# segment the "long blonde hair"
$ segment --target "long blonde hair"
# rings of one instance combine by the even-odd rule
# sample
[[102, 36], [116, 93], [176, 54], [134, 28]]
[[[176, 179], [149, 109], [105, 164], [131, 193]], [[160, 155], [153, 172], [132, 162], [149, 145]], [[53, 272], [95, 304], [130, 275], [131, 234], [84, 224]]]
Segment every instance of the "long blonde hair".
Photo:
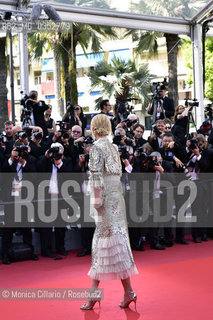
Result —
[[111, 132], [111, 123], [108, 117], [109, 116], [107, 116], [103, 114], [99, 114], [95, 116], [94, 116], [91, 122], [91, 130], [93, 135], [97, 134], [98, 135], [101, 137], [105, 137], [109, 135]]

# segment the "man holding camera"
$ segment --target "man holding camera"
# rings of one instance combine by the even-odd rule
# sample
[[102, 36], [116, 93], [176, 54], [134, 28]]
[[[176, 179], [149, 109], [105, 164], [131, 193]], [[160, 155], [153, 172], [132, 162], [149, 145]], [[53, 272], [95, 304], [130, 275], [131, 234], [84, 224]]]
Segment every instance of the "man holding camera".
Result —
[[111, 107], [111, 105], [108, 99], [105, 99], [101, 101], [100, 104], [101, 114], [104, 114], [108, 116], [110, 120], [112, 129], [112, 133], [114, 133], [115, 129], [115, 127], [113, 117], [110, 113]]
[[[46, 173], [45, 180], [49, 180], [49, 186], [48, 191], [45, 195], [43, 200], [44, 200], [45, 211], [47, 216], [50, 214], [51, 206], [55, 204], [50, 201], [56, 194], [58, 207], [57, 217], [55, 221], [55, 233], [56, 253], [66, 256], [67, 254], [64, 244], [66, 228], [65, 227], [61, 227], [61, 221], [59, 215], [59, 208], [63, 208], [65, 204], [63, 197], [61, 193], [61, 187], [63, 183], [64, 176], [63, 173], [73, 171], [72, 162], [68, 161], [64, 156], [64, 148], [61, 143], [55, 142], [57, 143], [52, 143], [50, 149], [46, 151], [45, 155], [41, 157], [37, 165], [37, 171]], [[39, 229], [41, 241], [41, 254], [46, 257], [53, 258], [57, 257], [52, 253], [52, 226], [46, 226], [44, 225]], [[59, 227], [56, 222], [60, 223]]]
[[[6, 227], [2, 229], [3, 233], [2, 244], [2, 262], [5, 264], [10, 264], [10, 260], [8, 254], [10, 248], [12, 244], [13, 233], [17, 230], [14, 226], [15, 220], [16, 199], [26, 191], [22, 187], [22, 180], [29, 179], [29, 173], [35, 172], [35, 159], [28, 155], [28, 147], [21, 142], [17, 141], [14, 146], [9, 159], [5, 159], [4, 167], [3, 168], [3, 172], [7, 172], [8, 174], [2, 189], [3, 193], [3, 198], [8, 204], [5, 205], [5, 221]], [[23, 242], [31, 248], [33, 260], [38, 260], [38, 257], [34, 253], [34, 249], [32, 243], [32, 235], [31, 228], [27, 227], [25, 228], [18, 228], [18, 230], [22, 232], [23, 236]]]
[[150, 106], [146, 109], [149, 114], [152, 115], [153, 115], [153, 122], [154, 124], [156, 120], [167, 118], [171, 119], [174, 115], [174, 103], [173, 99], [167, 97], [166, 94], [166, 89], [165, 85], [161, 85], [160, 87], [159, 94], [159, 99], [156, 101], [153, 100], [152, 106]]
[[207, 147], [207, 143], [205, 138], [202, 134], [198, 134], [196, 138], [187, 141], [188, 156], [187, 169], [191, 172], [192, 180], [196, 185], [197, 189], [197, 194], [194, 201], [191, 205], [192, 215], [196, 216], [197, 222], [196, 227], [192, 227], [192, 236], [195, 243], [199, 243], [202, 241], [208, 241], [207, 232], [207, 218], [208, 196], [208, 189], [209, 185], [208, 181], [205, 181], [206, 176], [199, 173], [208, 173], [210, 170], [212, 155], [212, 150]]
[[48, 136], [48, 132], [44, 117], [44, 112], [49, 109], [49, 107], [44, 101], [38, 100], [38, 92], [34, 90], [31, 90], [28, 97], [21, 103], [25, 105], [22, 111], [21, 120], [22, 120], [24, 125], [25, 121], [25, 117], [26, 112], [30, 112], [30, 124], [33, 125], [41, 127], [43, 130], [44, 137]]
[[148, 142], [149, 142], [154, 151], [159, 151], [162, 145], [162, 140], [165, 130], [165, 125], [164, 120], [158, 119], [160, 120], [157, 120], [153, 129], [153, 131], [149, 138], [148, 137]]
[[[149, 216], [148, 221], [148, 237], [150, 244], [150, 248], [157, 250], [163, 250], [166, 248], [160, 244], [159, 234], [159, 230], [158, 225], [154, 226], [152, 219], [153, 215], [150, 216], [150, 212], [152, 212], [154, 204], [155, 194], [160, 195], [160, 191], [158, 192], [154, 189], [154, 185], [158, 185], [159, 180], [160, 182], [160, 177], [164, 170], [162, 166], [162, 158], [159, 152], [152, 152], [152, 148], [149, 143], [146, 143], [142, 146], [135, 150], [134, 154], [134, 158], [133, 173], [144, 173], [139, 180], [138, 178], [137, 186], [137, 190], [141, 190], [143, 192], [137, 192], [137, 199], [138, 217], [142, 214], [141, 208], [145, 206]], [[152, 187], [149, 191], [149, 203], [145, 204], [140, 202], [143, 198], [142, 193], [148, 191], [143, 189], [142, 183], [144, 179], [150, 180]], [[130, 239], [132, 238], [132, 243], [138, 243], [141, 237], [145, 231], [140, 228], [130, 228]], [[150, 173], [155, 173], [155, 175], [151, 175]], [[145, 212], [142, 213], [145, 214]]]
[[147, 144], [147, 139], [146, 141], [143, 137], [144, 131], [144, 126], [141, 124], [136, 124], [133, 129], [134, 137], [134, 141], [133, 146], [134, 144], [134, 149], [139, 148], [137, 147], [142, 147], [146, 142]]

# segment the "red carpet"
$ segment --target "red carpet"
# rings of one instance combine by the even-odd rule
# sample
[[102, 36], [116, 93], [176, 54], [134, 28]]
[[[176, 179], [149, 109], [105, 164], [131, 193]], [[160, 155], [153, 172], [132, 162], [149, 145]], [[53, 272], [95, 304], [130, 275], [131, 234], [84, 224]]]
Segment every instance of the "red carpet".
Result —
[[[119, 281], [102, 282], [100, 287], [104, 289], [104, 299], [101, 303], [101, 309], [96, 305], [93, 311], [83, 311], [78, 308], [82, 305], [82, 301], [0, 301], [0, 319], [5, 320], [19, 319], [24, 320], [44, 320], [49, 319], [54, 320], [83, 319], [87, 320], [106, 319], [115, 319], [172, 320], [208, 320], [213, 319], [213, 251], [213, 240], [205, 243], [195, 244], [191, 242], [189, 246], [177, 245], [164, 251], [151, 250], [147, 248], [146, 252], [133, 252], [136, 264], [140, 274], [132, 277], [133, 287], [138, 296], [137, 307], [137, 313], [134, 309], [133, 303], [128, 310], [119, 309], [118, 304], [122, 298], [122, 287]], [[25, 288], [31, 287], [38, 288], [89, 288], [91, 281], [87, 276], [90, 265], [90, 256], [76, 258], [76, 251], [71, 251], [68, 256], [62, 260], [55, 261], [47, 258], [42, 258], [38, 261], [28, 261], [4, 265], [0, 264], [0, 288], [20, 287]]]

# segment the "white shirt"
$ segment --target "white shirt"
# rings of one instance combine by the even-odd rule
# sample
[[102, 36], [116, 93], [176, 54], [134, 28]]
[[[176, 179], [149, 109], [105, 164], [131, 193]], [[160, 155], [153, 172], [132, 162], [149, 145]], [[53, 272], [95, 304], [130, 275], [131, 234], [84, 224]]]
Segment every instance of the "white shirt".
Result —
[[[12, 184], [12, 189], [11, 196], [19, 196], [20, 191], [22, 186], [22, 182], [21, 181], [23, 176], [22, 173], [22, 168], [25, 167], [26, 163], [26, 160], [25, 163], [22, 165], [19, 161], [17, 164], [16, 168], [17, 174], [19, 181], [15, 178], [13, 179]], [[9, 165], [12, 166], [13, 162], [13, 161], [10, 157], [8, 160]]]
[[57, 169], [60, 169], [63, 164], [63, 162], [60, 163], [60, 164], [56, 166], [57, 165], [52, 164], [52, 172], [50, 180], [48, 193], [51, 194], [57, 194], [59, 193], [58, 184]]

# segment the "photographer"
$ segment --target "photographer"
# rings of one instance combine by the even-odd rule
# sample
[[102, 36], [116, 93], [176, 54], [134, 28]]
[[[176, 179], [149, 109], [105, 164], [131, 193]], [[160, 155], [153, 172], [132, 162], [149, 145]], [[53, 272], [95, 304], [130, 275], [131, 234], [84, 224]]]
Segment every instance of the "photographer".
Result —
[[129, 156], [132, 156], [133, 154], [133, 139], [127, 138], [125, 130], [122, 128], [117, 128], [115, 131], [115, 135], [113, 139], [113, 143], [117, 145], [118, 147], [119, 148], [125, 150], [122, 152], [128, 152]]
[[153, 115], [153, 123], [157, 121], [156, 120], [167, 118], [171, 119], [174, 115], [174, 104], [173, 99], [167, 97], [166, 94], [166, 89], [165, 85], [160, 85], [158, 91], [158, 87], [157, 86], [156, 98], [154, 95], [152, 106], [150, 106], [146, 108], [147, 112], [151, 115]]
[[165, 132], [165, 125], [164, 120], [157, 120], [152, 133], [148, 139], [149, 144], [150, 144], [154, 151], [158, 151], [162, 144], [162, 139]]
[[199, 227], [201, 224], [206, 226], [207, 216], [207, 209], [208, 199], [206, 199], [206, 195], [208, 195], [208, 185], [204, 179], [205, 175], [200, 175], [200, 173], [206, 173], [210, 171], [210, 168], [212, 156], [212, 150], [207, 147], [207, 143], [205, 138], [202, 134], [198, 134], [196, 139], [192, 139], [186, 142], [189, 150], [188, 155], [188, 160], [187, 167], [190, 171], [192, 176], [192, 180], [196, 183], [197, 189], [197, 195], [194, 201], [191, 206], [193, 216], [194, 214], [197, 218], [197, 227], [192, 229], [192, 236], [195, 243], [199, 243], [202, 241], [208, 241], [207, 234], [207, 229]]
[[144, 126], [140, 124], [135, 124], [137, 125], [134, 125], [133, 129], [134, 137], [134, 141], [133, 146], [134, 144], [134, 150], [139, 147], [142, 147], [143, 145], [143, 144], [147, 143], [147, 140], [143, 139], [144, 130]]
[[211, 122], [206, 120], [207, 121], [204, 121], [200, 127], [197, 132], [199, 134], [203, 134], [205, 137], [207, 141], [208, 141], [212, 127], [212, 126]]
[[[79, 160], [78, 164], [77, 171], [81, 173], [78, 180], [81, 184], [82, 188], [81, 188], [83, 193], [86, 193], [86, 187], [85, 183], [88, 179], [89, 167], [88, 169], [89, 157], [89, 153], [94, 141], [92, 137], [91, 136], [87, 136], [83, 144], [83, 154], [79, 154]], [[91, 254], [91, 249], [92, 241], [94, 230], [94, 223], [88, 223], [88, 221], [86, 226], [84, 226], [84, 221], [81, 220], [84, 219], [85, 215], [81, 215], [79, 223], [81, 224], [81, 237], [82, 249], [77, 255], [78, 257], [82, 257]]]
[[84, 117], [83, 109], [78, 105], [77, 104], [73, 106], [71, 103], [68, 103], [66, 112], [63, 117], [62, 120], [62, 121], [67, 122], [69, 123], [71, 128], [75, 125], [77, 125], [81, 127], [83, 134], [87, 124], [87, 120], [85, 116]]
[[100, 103], [101, 114], [104, 114], [108, 116], [110, 120], [112, 129], [112, 133], [114, 133], [115, 129], [114, 118], [110, 113], [111, 107], [111, 105], [108, 99], [104, 99], [106, 100], [102, 100]]
[[[8, 203], [5, 206], [5, 222], [6, 226], [2, 230], [3, 234], [2, 241], [2, 260], [3, 264], [10, 264], [11, 262], [8, 255], [9, 249], [11, 247], [12, 243], [13, 234], [16, 230], [16, 228], [9, 226], [14, 225], [15, 219], [14, 212], [15, 214], [15, 199], [19, 196], [26, 191], [25, 188], [22, 188], [22, 180], [29, 180], [29, 173], [35, 172], [35, 159], [28, 155], [28, 147], [21, 142], [17, 141], [14, 146], [9, 159], [5, 159], [3, 170], [3, 172], [8, 173], [7, 178], [4, 182], [3, 189], [2, 187], [4, 201]], [[34, 253], [34, 249], [32, 243], [32, 235], [31, 228], [27, 227], [25, 228], [18, 228], [23, 234], [23, 242], [31, 248], [33, 260], [38, 260], [38, 257]]]
[[[149, 143], [144, 144], [144, 145], [134, 152], [134, 157], [133, 172], [148, 174], [151, 173], [155, 173], [155, 177], [153, 181], [153, 175], [148, 176], [148, 175], [142, 177], [142, 181], [144, 179], [151, 178], [153, 185], [157, 184], [157, 181], [160, 181], [160, 176], [164, 171], [162, 164], [162, 160], [161, 155], [157, 152], [152, 152], [152, 148]], [[152, 216], [150, 216], [149, 219], [152, 226], [148, 228], [148, 237], [150, 244], [150, 248], [157, 250], [163, 250], [166, 248], [160, 244], [159, 231], [158, 227], [153, 225], [153, 221], [151, 220]], [[132, 243], [138, 243], [142, 235], [142, 231], [141, 228], [130, 228], [130, 237]], [[153, 203], [152, 203], [155, 196], [155, 192], [154, 188], [149, 191], [149, 197], [150, 203], [148, 204], [149, 212], [152, 211]], [[140, 180], [137, 186], [137, 190], [142, 190], [142, 192], [147, 192], [147, 190], [143, 190], [142, 187]], [[139, 197], [137, 203], [139, 203], [143, 197], [138, 191], [137, 194]], [[139, 212], [138, 216], [140, 216], [142, 212], [141, 213], [142, 203], [140, 207], [138, 204]]]
[[44, 155], [46, 150], [47, 150], [47, 144], [42, 140], [43, 136], [41, 132], [37, 131], [33, 131], [31, 139], [29, 143], [30, 151], [30, 155], [35, 156], [33, 157], [38, 158], [43, 155]]
[[[49, 188], [47, 192], [44, 197], [45, 210], [48, 214], [51, 209], [51, 204], [48, 200], [52, 199], [52, 196], [57, 195], [57, 200], [58, 209], [65, 208], [65, 210], [67, 205], [65, 202], [61, 193], [61, 187], [64, 181], [64, 177], [63, 173], [69, 172], [73, 172], [73, 167], [71, 162], [64, 157], [64, 147], [59, 143], [57, 142], [52, 144], [50, 148], [46, 151], [44, 156], [41, 157], [37, 164], [37, 171], [47, 173], [47, 178], [49, 181]], [[41, 241], [41, 254], [46, 257], [53, 258], [57, 257], [52, 253], [52, 227], [42, 227], [39, 229]], [[58, 227], [58, 220], [60, 224], [59, 213], [55, 222], [55, 229], [56, 251], [57, 253], [66, 256], [67, 254], [64, 241], [65, 237], [66, 228], [62, 227]]]
[[75, 167], [78, 163], [79, 156], [84, 153], [84, 149], [83, 146], [85, 139], [86, 138], [82, 136], [82, 130], [80, 126], [75, 125], [75, 126], [72, 127], [70, 142], [72, 149], [73, 156], [74, 162]]
[[34, 90], [31, 90], [28, 97], [25, 96], [22, 100], [21, 103], [23, 106], [21, 117], [21, 121], [23, 121], [23, 125], [24, 127], [25, 119], [26, 117], [30, 117], [30, 122], [26, 122], [30, 125], [42, 127], [44, 136], [45, 138], [48, 134], [48, 132], [46, 124], [44, 118], [44, 112], [49, 109], [48, 105], [43, 101], [39, 101], [38, 98], [38, 92]]
[[134, 126], [138, 123], [138, 119], [136, 115], [132, 113], [128, 115], [127, 120], [126, 118], [123, 122], [127, 123], [126, 124], [126, 129], [125, 127], [126, 133], [126, 135], [128, 138], [133, 140], [134, 138]]
[[13, 148], [13, 146], [15, 142], [13, 134], [13, 130], [14, 124], [12, 121], [6, 121], [4, 124], [4, 132], [1, 134], [5, 137], [4, 138], [5, 154], [10, 154]]
[[[173, 186], [178, 185], [176, 180], [177, 176], [174, 176], [173, 173], [178, 172], [184, 172], [187, 179], [191, 178], [190, 174], [182, 162], [186, 161], [187, 154], [185, 148], [174, 140], [173, 134], [168, 132], [164, 134], [162, 142], [162, 146], [160, 149], [160, 151], [163, 161], [162, 165], [166, 173], [170, 173], [167, 175], [167, 179], [172, 182]], [[164, 237], [162, 240], [165, 245], [169, 247], [173, 245], [173, 238], [171, 224], [169, 221], [169, 226], [164, 226]], [[184, 238], [184, 227], [180, 226], [176, 230], [176, 237], [175, 242], [182, 244], [189, 244]], [[181, 197], [175, 196], [176, 214], [184, 202], [185, 197]], [[164, 199], [166, 192], [162, 196], [163, 201], [162, 202], [162, 211], [165, 212], [164, 206], [166, 203], [166, 199]], [[182, 178], [182, 175], [179, 177]]]

